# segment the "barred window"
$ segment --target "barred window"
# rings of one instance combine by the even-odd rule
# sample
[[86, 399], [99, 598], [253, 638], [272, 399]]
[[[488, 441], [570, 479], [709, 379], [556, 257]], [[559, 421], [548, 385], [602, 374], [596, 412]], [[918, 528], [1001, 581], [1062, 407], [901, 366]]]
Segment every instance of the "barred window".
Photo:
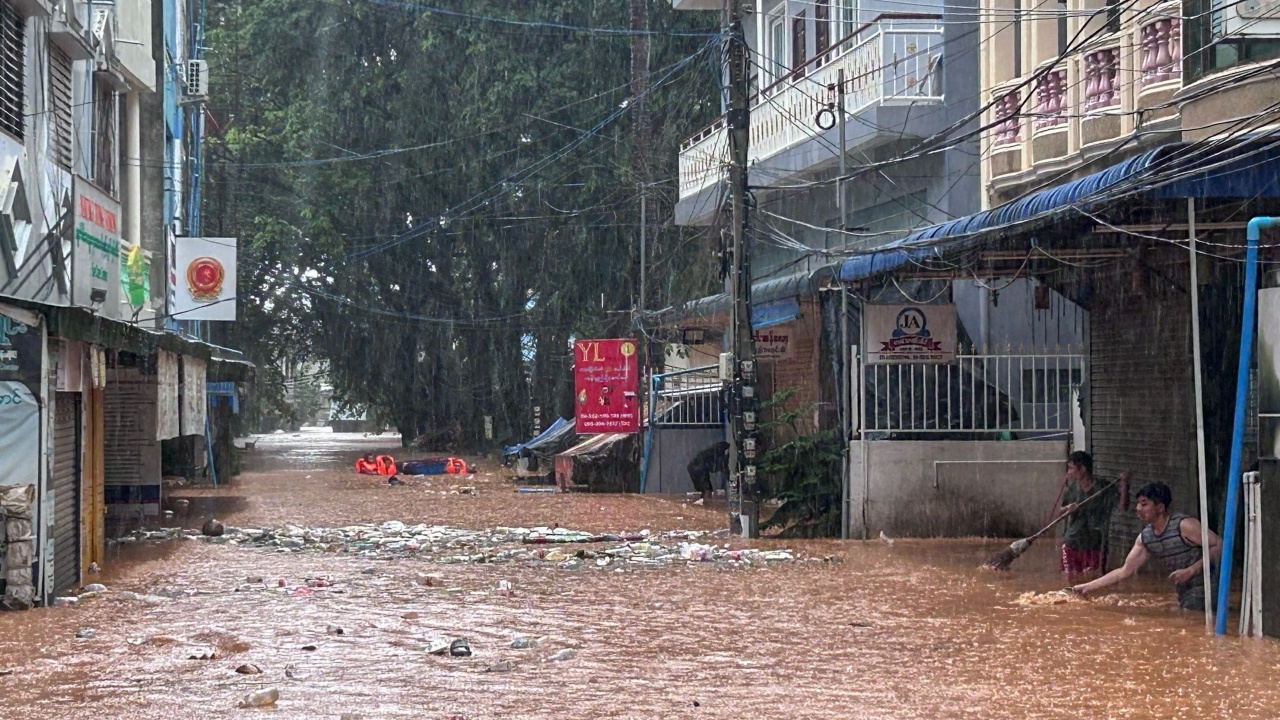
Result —
[[103, 80], [95, 78], [93, 85], [93, 180], [98, 187], [109, 194], [116, 195], [117, 126], [117, 110], [118, 96], [110, 84]]
[[55, 45], [50, 45], [50, 81], [51, 121], [50, 134], [52, 159], [61, 166], [69, 170], [72, 166], [72, 149], [73, 145], [72, 132], [72, 61], [66, 53]]
[[0, 130], [9, 134], [20, 140], [24, 138], [24, 128], [25, 20], [7, 0], [0, 0]]

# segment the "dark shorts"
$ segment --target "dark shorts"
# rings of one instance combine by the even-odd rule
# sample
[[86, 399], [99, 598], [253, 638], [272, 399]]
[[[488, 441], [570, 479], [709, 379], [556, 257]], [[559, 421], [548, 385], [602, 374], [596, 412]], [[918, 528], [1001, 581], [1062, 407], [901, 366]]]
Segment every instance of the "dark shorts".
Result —
[[1103, 550], [1077, 550], [1061, 545], [1060, 568], [1063, 572], [1072, 573], [1080, 573], [1092, 570], [1101, 571], [1103, 563]]

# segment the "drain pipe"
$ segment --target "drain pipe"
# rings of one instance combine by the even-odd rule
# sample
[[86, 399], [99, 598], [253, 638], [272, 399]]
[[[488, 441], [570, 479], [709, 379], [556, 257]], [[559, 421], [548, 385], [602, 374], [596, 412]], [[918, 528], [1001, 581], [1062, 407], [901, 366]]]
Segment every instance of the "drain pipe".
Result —
[[1253, 354], [1254, 329], [1256, 316], [1258, 247], [1262, 230], [1280, 226], [1280, 217], [1254, 217], [1247, 223], [1244, 297], [1232, 442], [1227, 483], [1227, 494], [1224, 518], [1223, 545], [1217, 595], [1215, 633], [1223, 636], [1226, 630], [1228, 599], [1240, 491], [1243, 447], [1250, 370]]

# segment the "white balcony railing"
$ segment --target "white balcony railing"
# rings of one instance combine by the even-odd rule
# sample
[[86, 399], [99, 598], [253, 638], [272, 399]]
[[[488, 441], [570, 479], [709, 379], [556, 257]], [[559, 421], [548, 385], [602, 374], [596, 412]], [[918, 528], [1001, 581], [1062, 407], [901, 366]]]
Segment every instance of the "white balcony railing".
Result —
[[[940, 103], [944, 100], [940, 74], [943, 40], [942, 26], [920, 16], [897, 18], [882, 15], [819, 57], [814, 58], [751, 100], [749, 164], [762, 162], [814, 138], [832, 127], [837, 90], [844, 92], [846, 113], [854, 115], [878, 104]], [[729, 158], [726, 126], [723, 117], [682, 144], [679, 161], [680, 193], [682, 200], [724, 179]], [[839, 72], [844, 71], [844, 87], [837, 89]]]

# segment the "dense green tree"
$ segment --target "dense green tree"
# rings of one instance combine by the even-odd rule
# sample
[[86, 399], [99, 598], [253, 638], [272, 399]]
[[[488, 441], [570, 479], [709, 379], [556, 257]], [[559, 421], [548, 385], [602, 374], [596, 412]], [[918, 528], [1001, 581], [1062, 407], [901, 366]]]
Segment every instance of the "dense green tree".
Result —
[[[544, 417], [572, 413], [571, 337], [630, 335], [637, 288], [639, 185], [649, 186], [651, 308], [707, 291], [714, 280], [713, 243], [706, 234], [672, 226], [678, 143], [718, 113], [716, 14], [676, 13], [662, 0], [648, 1], [650, 92], [645, 95], [652, 147], [635, 147], [631, 112], [633, 36], [498, 22], [435, 12], [413, 3], [365, 0], [211, 0], [208, 11], [211, 83], [205, 228], [240, 237], [241, 321], [226, 328], [223, 341], [248, 350], [261, 369], [259, 382], [274, 393], [273, 372], [304, 360], [326, 362], [338, 400], [371, 407], [373, 415], [407, 435], [457, 424], [466, 440], [480, 437], [484, 415], [494, 415], [499, 439], [527, 433], [531, 406], [544, 406]], [[552, 0], [515, 4], [486, 0], [455, 0], [449, 7], [465, 14], [595, 28], [627, 28], [633, 8], [615, 0]]]

